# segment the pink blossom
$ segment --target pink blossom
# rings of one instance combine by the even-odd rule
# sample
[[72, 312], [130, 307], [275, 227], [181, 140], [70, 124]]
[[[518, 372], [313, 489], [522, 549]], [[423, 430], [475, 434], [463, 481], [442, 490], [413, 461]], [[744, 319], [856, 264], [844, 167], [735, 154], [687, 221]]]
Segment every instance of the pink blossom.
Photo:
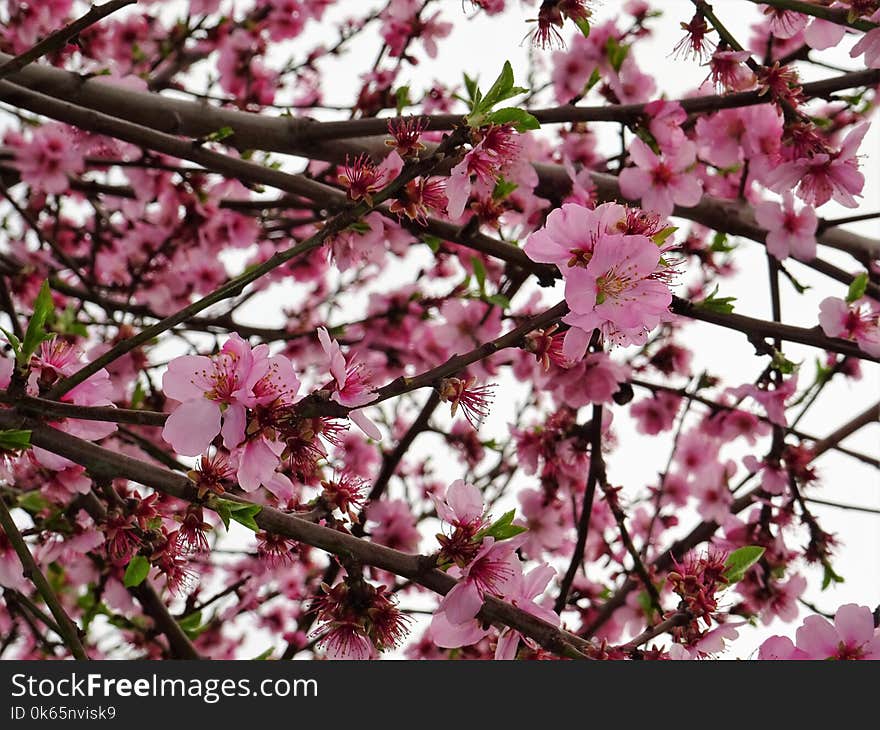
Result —
[[363, 364], [357, 362], [355, 358], [346, 359], [337, 341], [330, 338], [329, 334], [325, 328], [318, 328], [319, 340], [329, 360], [329, 366], [334, 386], [331, 399], [339, 404], [356, 410], [350, 411], [349, 416], [367, 436], [377, 441], [382, 439], [381, 432], [359, 407], [376, 400], [370, 381], [370, 375]]
[[846, 207], [855, 208], [858, 204], [857, 200], [864, 185], [864, 177], [858, 169], [857, 151], [870, 125], [864, 122], [851, 130], [842, 143], [839, 151], [835, 153], [825, 152], [816, 153], [811, 157], [797, 159], [783, 164], [766, 175], [766, 185], [775, 192], [782, 193], [796, 187], [796, 194], [809, 205], [817, 208], [832, 199]]
[[544, 226], [530, 235], [524, 247], [526, 254], [536, 262], [554, 264], [565, 274], [567, 268], [587, 266], [592, 255], [594, 246], [599, 237], [611, 233], [621, 233], [621, 224], [625, 225], [627, 216], [625, 207], [614, 203], [606, 203], [592, 209], [573, 203], [567, 203], [555, 209], [548, 215]]
[[[520, 541], [513, 539], [498, 543], [491, 537], [485, 537], [479, 550], [474, 558], [462, 571], [460, 580], [441, 600], [435, 613], [435, 618], [439, 613], [453, 627], [469, 624], [476, 616], [480, 609], [486, 594], [501, 596], [505, 595], [516, 586], [516, 579], [521, 576], [520, 563], [514, 552]], [[436, 631], [442, 624], [434, 626], [432, 621], [432, 630]]]
[[875, 627], [872, 613], [869, 607], [853, 604], [846, 604], [839, 607], [832, 624], [822, 616], [814, 615], [808, 616], [796, 633], [796, 648], [792, 647], [790, 640], [780, 636], [770, 637], [759, 650], [759, 659], [880, 660], [880, 632]]
[[483, 520], [485, 508], [482, 495], [476, 487], [461, 480], [456, 480], [447, 488], [445, 496], [442, 500], [432, 494], [432, 498], [439, 518], [454, 527], [467, 527], [480, 524]]
[[819, 324], [827, 336], [854, 340], [861, 350], [874, 357], [880, 357], [880, 311], [865, 299], [849, 304], [844, 300], [834, 297], [827, 297], [820, 304]]
[[[571, 311], [563, 320], [573, 328], [565, 338], [564, 353], [568, 359], [577, 360], [584, 356], [589, 335], [594, 329], [599, 329], [603, 336], [621, 345], [644, 343], [647, 334], [657, 326], [668, 310], [672, 298], [668, 286], [656, 276], [659, 267], [660, 249], [648, 237], [614, 235], [601, 238], [597, 243], [587, 268], [573, 268], [566, 278], [566, 300]], [[581, 332], [579, 336], [570, 335], [575, 328]]]
[[[874, 29], [867, 31], [851, 50], [850, 55], [853, 58], [863, 54], [865, 65], [869, 68], [880, 68], [880, 27], [875, 27]], [[875, 23], [880, 23], [880, 9], [877, 9], [869, 20]]]
[[15, 149], [15, 162], [21, 174], [22, 180], [34, 188], [49, 193], [60, 194], [69, 188], [69, 176], [81, 173], [84, 168], [83, 155], [78, 146], [64, 128], [59, 124], [47, 124], [38, 128], [33, 132], [29, 141], [13, 145]]
[[796, 392], [798, 379], [797, 372], [789, 378], [772, 389], [768, 387], [759, 387], [750, 383], [734, 388], [727, 389], [727, 393], [735, 398], [739, 399], [749, 396], [761, 404], [764, 408], [770, 421], [781, 426], [786, 426], [785, 401]]
[[554, 551], [559, 549], [565, 541], [565, 514], [564, 505], [556, 499], [548, 499], [546, 494], [540, 489], [523, 489], [517, 494], [523, 518], [516, 521], [528, 529], [522, 547], [523, 553], [530, 558], [538, 558], [546, 551]]
[[182, 403], [169, 416], [163, 429], [163, 437], [180, 455], [197, 456], [204, 452], [223, 427], [225, 444], [229, 449], [237, 446], [244, 431], [246, 415], [245, 410], [250, 398], [248, 382], [255, 361], [249, 345], [236, 334], [232, 334], [218, 354], [212, 358], [201, 356], [182, 356], [171, 361], [163, 377], [163, 387], [165, 395]]
[[630, 413], [637, 421], [637, 431], [642, 434], [655, 435], [672, 428], [682, 400], [680, 395], [664, 391], [659, 391], [651, 398], [645, 399], [633, 404], [630, 409]]
[[[552, 610], [541, 605], [536, 601], [544, 592], [556, 573], [556, 569], [544, 563], [537, 566], [517, 580], [517, 585], [505, 596], [508, 602], [534, 616], [554, 626], [558, 626], [561, 618]], [[538, 647], [533, 641], [524, 637], [520, 632], [505, 626], [499, 636], [495, 656], [495, 660], [515, 660], [520, 639], [524, 641], [534, 648]]]
[[645, 113], [649, 120], [649, 130], [663, 150], [672, 150], [685, 142], [686, 138], [681, 126], [687, 119], [687, 115], [680, 103], [661, 100], [655, 100], [645, 105]]
[[838, 45], [847, 31], [844, 25], [820, 18], [813, 18], [811, 24], [805, 28], [805, 42], [812, 48], [818, 50], [823, 50]]
[[627, 167], [620, 173], [619, 180], [621, 192], [625, 197], [632, 200], [641, 199], [642, 207], [656, 212], [662, 216], [671, 215], [675, 205], [690, 207], [698, 203], [702, 194], [702, 183], [689, 169], [696, 163], [696, 147], [692, 142], [686, 141], [662, 158], [658, 157], [650, 147], [639, 138], [635, 138], [629, 148], [630, 156], [636, 167]]
[[809, 261], [815, 258], [817, 244], [815, 236], [818, 225], [818, 219], [813, 209], [809, 206], [805, 206], [799, 211], [795, 209], [794, 198], [790, 191], [784, 191], [782, 205], [771, 201], [765, 201], [755, 205], [755, 216], [758, 223], [768, 231], [766, 241], [767, 250], [778, 260], [785, 260], [790, 254], [801, 261]]

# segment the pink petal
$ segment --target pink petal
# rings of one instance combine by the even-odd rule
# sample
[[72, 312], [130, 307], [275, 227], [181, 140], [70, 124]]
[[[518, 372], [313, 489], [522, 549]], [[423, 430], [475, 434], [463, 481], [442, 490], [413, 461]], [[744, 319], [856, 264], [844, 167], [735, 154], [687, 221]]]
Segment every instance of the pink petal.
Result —
[[445, 612], [451, 624], [462, 624], [474, 619], [479, 612], [483, 602], [482, 597], [476, 585], [471, 581], [466, 580], [456, 584], [445, 597], [441, 600], [440, 609]]
[[183, 403], [167, 417], [162, 433], [164, 440], [171, 445], [178, 454], [185, 456], [198, 456], [205, 452], [210, 444], [220, 431], [221, 425], [221, 412], [217, 403], [203, 398], [197, 398]]

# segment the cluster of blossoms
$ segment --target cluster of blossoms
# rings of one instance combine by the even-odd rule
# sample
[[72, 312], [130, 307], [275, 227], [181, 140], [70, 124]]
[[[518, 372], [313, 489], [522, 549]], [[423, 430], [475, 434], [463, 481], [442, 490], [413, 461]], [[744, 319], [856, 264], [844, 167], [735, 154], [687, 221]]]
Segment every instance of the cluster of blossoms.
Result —
[[[438, 647], [453, 648], [476, 644], [490, 633], [482, 626], [477, 616], [487, 596], [503, 598], [519, 608], [554, 625], [558, 625], [560, 620], [556, 613], [539, 602], [555, 573], [551, 566], [542, 563], [524, 575], [522, 564], [515, 551], [523, 543], [522, 529], [515, 529], [496, 538], [488, 533], [492, 531], [479, 490], [459, 479], [449, 486], [443, 499], [433, 497], [437, 515], [451, 532], [437, 535], [441, 548], [437, 555], [439, 566], [448, 568], [448, 573], [458, 579], [457, 583], [443, 598], [433, 616], [430, 628], [431, 638]], [[506, 627], [498, 637], [495, 659], [515, 659], [521, 638], [532, 650], [538, 646], [515, 630]]]
[[[165, 395], [181, 403], [170, 414], [163, 429], [163, 437], [180, 455], [193, 456], [203, 455], [219, 436], [230, 461], [236, 464], [235, 476], [242, 489], [251, 493], [263, 485], [277, 496], [292, 491], [289, 479], [277, 470], [283, 461], [290, 462], [298, 473], [313, 473], [317, 460], [327, 455], [322, 438], [332, 444], [337, 443], [339, 427], [327, 417], [297, 416], [295, 405], [299, 399], [300, 382], [289, 359], [283, 355], [270, 355], [267, 344], [253, 348], [234, 333], [216, 356], [182, 356], [171, 361], [163, 377]], [[360, 408], [374, 400], [369, 374], [362, 364], [346, 357], [324, 328], [318, 333], [332, 379], [320, 392], [328, 399], [350, 410], [348, 416], [372, 438], [381, 439], [381, 433]]]
[[[185, 159], [59, 122], [32, 124], [28, 106], [4, 133], [0, 313], [13, 354], [43, 281], [56, 305], [30, 357], [0, 357], [1, 414], [14, 428], [0, 428], [1, 493], [37, 562], [98, 659], [104, 655], [180, 656], [181, 646], [160, 633], [168, 612], [185, 626], [191, 651], [212, 659], [247, 656], [246, 637], [265, 631], [279, 654], [370, 660], [399, 649], [414, 658], [552, 658], [533, 636], [484, 620], [499, 600], [546, 623], [542, 636], [566, 637], [593, 659], [702, 659], [727, 649], [747, 622], [795, 621], [816, 569], [829, 585], [840, 581], [832, 563], [847, 538], [826, 532], [812, 512], [827, 433], [798, 423], [827, 385], [854, 387], [863, 361], [880, 358], [880, 312], [872, 241], [859, 236], [845, 242], [866, 269], [844, 298], [827, 296], [800, 328], [766, 321], [757, 335], [710, 292], [740, 265], [728, 233], [762, 242], [778, 262], [790, 258], [843, 281], [849, 274], [816, 257], [836, 233], [826, 205], [857, 206], [865, 189], [866, 120], [877, 90], [841, 75], [823, 101], [798, 79], [807, 49], [834, 48], [848, 33], [856, 62], [880, 68], [880, 2], [845, 0], [819, 4], [847, 25], [769, 6], [759, 8], [744, 49], [732, 48], [698, 7], [675, 51], [701, 61], [703, 85], [674, 102], [638, 54], [658, 14], [641, 0], [610, 9], [584, 0], [480, 0], [448, 4], [393, 0], [374, 10], [326, 0], [192, 0], [184, 22], [153, 3], [149, 17], [130, 8], [109, 16], [16, 75], [14, 81], [46, 95], [41, 110], [70, 101], [194, 142], [174, 147]], [[484, 78], [445, 82], [407, 77], [453, 37], [453, 18], [492, 21], [530, 5], [519, 18], [534, 44], [536, 83], [519, 107], [497, 109], [499, 96], [524, 98], [506, 64], [493, 99]], [[832, 624], [812, 615], [791, 640], [774, 636], [759, 650], [759, 658], [877, 659], [877, 619], [866, 606], [843, 605]], [[8, 534], [0, 535], [0, 653], [29, 658], [67, 655], [12, 592], [40, 601]], [[423, 588], [354, 554], [335, 558], [276, 527], [287, 519], [356, 545], [445, 571], [449, 585], [420, 640], [409, 642], [409, 610], [423, 612]], [[129, 350], [47, 405], [60, 383], [146, 328], [263, 265], [272, 270], [247, 286], [224, 315], [189, 317], [152, 342]], [[715, 353], [684, 346], [686, 313], [700, 310], [745, 335], [771, 362], [754, 373], [700, 373]], [[19, 55], [75, 15], [73, 0], [7, 4], [0, 51]], [[339, 121], [322, 126], [339, 101], [331, 63], [349, 64], [351, 43], [375, 28], [382, 49]], [[828, 347], [812, 381], [769, 343], [779, 332]], [[653, 467], [625, 438], [633, 434], [671, 441], [657, 472], [631, 479], [617, 464]], [[597, 117], [622, 119], [623, 148], [604, 155], [598, 122], [558, 121], [592, 117], [590, 96], [609, 104]], [[37, 422], [79, 440], [80, 451], [27, 443]], [[188, 474], [187, 500], [148, 486], [159, 469]], [[106, 466], [121, 455], [150, 466], [137, 488]], [[562, 277], [568, 313], [550, 320], [542, 290]], [[761, 559], [732, 581], [726, 562], [744, 548], [761, 551]], [[272, 268], [276, 258], [324, 231], [327, 244]], [[230, 518], [254, 532], [245, 551], [224, 541]], [[669, 629], [646, 646], [635, 641], [666, 620]], [[97, 641], [93, 617], [102, 622], [120, 642]], [[170, 341], [209, 355], [167, 356]], [[275, 199], [257, 188], [279, 183], [294, 193]], [[671, 215], [692, 222], [680, 232], [666, 222]], [[673, 277], [689, 301], [672, 300]]]
[[563, 352], [568, 359], [577, 361], [584, 357], [594, 330], [598, 330], [603, 340], [622, 345], [644, 344], [648, 333], [666, 318], [672, 297], [668, 284], [672, 269], [662, 256], [671, 248], [669, 243], [657, 243], [654, 239], [663, 240], [666, 236], [659, 217], [612, 203], [607, 203], [591, 209], [574, 204], [566, 204], [550, 213], [545, 226], [530, 236], [524, 249], [533, 261], [557, 265], [565, 280], [565, 294], [570, 313], [562, 320], [571, 326], [565, 336]]

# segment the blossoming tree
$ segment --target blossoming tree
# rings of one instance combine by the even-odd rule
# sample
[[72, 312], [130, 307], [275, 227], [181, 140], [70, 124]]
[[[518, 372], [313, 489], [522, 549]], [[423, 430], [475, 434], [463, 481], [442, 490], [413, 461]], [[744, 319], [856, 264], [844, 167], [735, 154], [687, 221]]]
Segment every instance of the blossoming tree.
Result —
[[[880, 237], [861, 234], [880, 214], [859, 208], [878, 167], [864, 144], [880, 78], [879, 0], [729, 0], [724, 3], [592, 3], [587, 0], [376, 0], [192, 0], [188, 2], [5, 2], [0, 37], [2, 243], [0, 289], [5, 351], [0, 362], [0, 657], [106, 657], [190, 658], [323, 657], [670, 659], [741, 656], [735, 638], [751, 624], [800, 621], [761, 644], [759, 658], [879, 658], [880, 636], [871, 596], [830, 606], [841, 573], [834, 568], [850, 537], [824, 528], [820, 484], [841, 486], [837, 507], [848, 507], [845, 460], [876, 469], [877, 457], [841, 443], [879, 419], [880, 404], [864, 399], [819, 432], [800, 427], [839, 384], [876, 381], [880, 347]], [[519, 30], [494, 34], [495, 75], [432, 78], [420, 66], [468, 22]], [[723, 377], [702, 368], [693, 321], [720, 330], [743, 364]], [[344, 66], [359, 91], [341, 103], [327, 68], [360, 44], [370, 48], [371, 67]], [[667, 461], [646, 481], [627, 470], [641, 452], [632, 430], [661, 447]], [[680, 99], [663, 81], [675, 65], [698, 69], [703, 80]], [[670, 23], [681, 39], [649, 67], [639, 51]], [[739, 311], [737, 287], [761, 288], [769, 290], [767, 310]], [[761, 250], [760, 271], [736, 277], [749, 247]], [[520, 49], [524, 34], [530, 65], [513, 69], [503, 49]], [[502, 404], [512, 416], [489, 434], [485, 423]], [[819, 307], [804, 305], [804, 276], [822, 295]], [[749, 16], [749, 36], [732, 31], [731, 18]], [[834, 204], [853, 209], [846, 217], [828, 217]]]

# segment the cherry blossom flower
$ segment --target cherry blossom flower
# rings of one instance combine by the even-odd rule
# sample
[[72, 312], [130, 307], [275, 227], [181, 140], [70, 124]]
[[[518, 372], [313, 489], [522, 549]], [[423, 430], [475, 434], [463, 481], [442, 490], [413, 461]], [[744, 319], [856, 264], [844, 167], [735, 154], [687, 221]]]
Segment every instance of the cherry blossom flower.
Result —
[[796, 633], [796, 646], [792, 647], [790, 640], [780, 636], [772, 637], [763, 643], [758, 653], [760, 659], [880, 660], [880, 632], [875, 627], [871, 608], [854, 604], [846, 604], [839, 607], [832, 624], [822, 616], [814, 615], [808, 616]]
[[181, 403], [170, 415], [163, 429], [163, 437], [180, 455], [197, 456], [204, 452], [223, 428], [225, 446], [232, 449], [240, 443], [246, 420], [246, 409], [251, 400], [248, 384], [254, 362], [253, 352], [248, 344], [234, 333], [226, 342], [218, 355], [211, 358], [203, 356], [182, 356], [171, 361], [163, 377], [163, 389], [167, 396]]
[[810, 206], [819, 207], [832, 199], [846, 207], [853, 208], [858, 206], [856, 198], [860, 196], [864, 183], [864, 175], [859, 171], [856, 153], [870, 125], [865, 122], [851, 130], [842, 143], [838, 152], [820, 152], [806, 158], [799, 158], [783, 164], [766, 175], [766, 184], [772, 190], [780, 193], [796, 188], [796, 194]]
[[333, 380], [334, 388], [329, 398], [341, 405], [355, 409], [350, 411], [349, 416], [367, 436], [377, 441], [382, 439], [381, 432], [359, 407], [375, 401], [376, 397], [370, 384], [370, 375], [365, 366], [354, 358], [347, 359], [342, 353], [338, 342], [330, 338], [329, 334], [325, 328], [318, 328], [318, 336], [322, 347], [329, 360], [329, 367]]
[[834, 297], [827, 297], [820, 304], [819, 323], [824, 333], [830, 337], [838, 337], [855, 341], [861, 350], [875, 357], [880, 357], [880, 308], [869, 300], [865, 299], [849, 304], [844, 300]]
[[782, 205], [771, 201], [765, 201], [755, 205], [755, 214], [757, 222], [768, 231], [766, 242], [767, 250], [778, 260], [785, 260], [790, 254], [801, 261], [809, 261], [815, 258], [817, 244], [815, 236], [818, 225], [818, 219], [813, 209], [808, 205], [799, 210], [795, 209], [793, 196], [790, 191], [784, 191]]
[[[556, 573], [555, 569], [544, 562], [519, 578], [516, 586], [506, 595], [506, 600], [515, 606], [555, 626], [559, 625], [560, 617], [552, 610], [541, 605], [536, 601], [544, 592]], [[515, 659], [520, 640], [524, 640], [528, 644], [534, 648], [538, 646], [531, 640], [526, 638], [516, 630], [506, 627], [499, 634], [495, 656], [495, 660], [510, 660]]]
[[[589, 335], [594, 329], [598, 329], [604, 337], [622, 345], [645, 342], [646, 333], [656, 327], [666, 313], [671, 302], [671, 294], [666, 284], [656, 276], [659, 267], [660, 249], [648, 237], [614, 235], [601, 238], [597, 243], [587, 268], [573, 268], [566, 278], [566, 299], [571, 311], [563, 320], [572, 326], [564, 344], [564, 353], [569, 359], [576, 360], [583, 357]], [[582, 333], [576, 337], [570, 334], [578, 330]]]
[[690, 141], [684, 142], [668, 155], [659, 158], [651, 148], [639, 138], [635, 138], [629, 148], [630, 157], [636, 166], [623, 169], [619, 177], [621, 192], [627, 198], [633, 200], [640, 199], [643, 207], [664, 216], [672, 214], [675, 205], [690, 207], [698, 203], [702, 195], [702, 183], [690, 170], [696, 160], [696, 146]]

